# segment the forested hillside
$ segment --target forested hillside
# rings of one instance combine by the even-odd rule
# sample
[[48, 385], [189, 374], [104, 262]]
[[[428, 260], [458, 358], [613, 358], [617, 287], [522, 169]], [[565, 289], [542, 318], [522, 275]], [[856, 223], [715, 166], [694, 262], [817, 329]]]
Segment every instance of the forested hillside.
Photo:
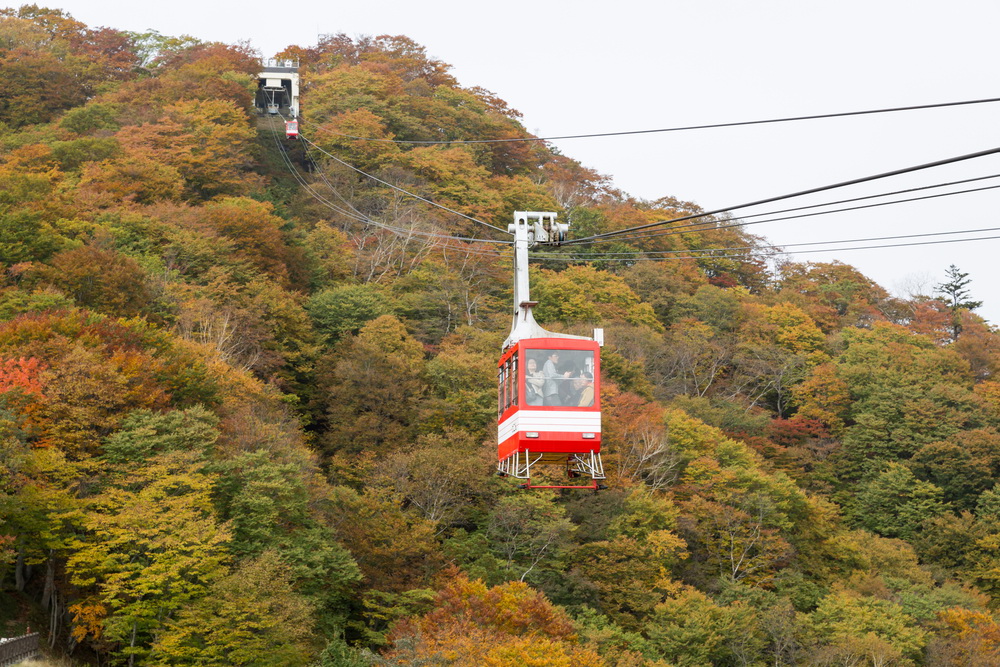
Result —
[[[0, 637], [38, 630], [49, 653], [82, 665], [145, 665], [994, 665], [1000, 663], [1000, 423], [1000, 335], [973, 312], [958, 268], [929, 296], [897, 299], [845, 262], [768, 264], [755, 252], [771, 246], [723, 218], [644, 238], [548, 251], [531, 267], [536, 319], [551, 330], [584, 334], [603, 326], [602, 397], [607, 490], [598, 493], [525, 491], [496, 476], [496, 360], [510, 327], [512, 254], [503, 234], [514, 210], [556, 211], [577, 238], [701, 212], [679, 192], [646, 202], [614, 189], [607, 178], [538, 141], [459, 143], [465, 140], [530, 138], [516, 112], [490, 91], [462, 86], [424, 47], [400, 35], [352, 39], [339, 35], [277, 55], [301, 62], [303, 139], [287, 140], [282, 123], [253, 111], [260, 55], [245, 47], [87, 26], [60, 11], [26, 6], [0, 15], [0, 413]], [[716, 255], [664, 252], [738, 248]]]

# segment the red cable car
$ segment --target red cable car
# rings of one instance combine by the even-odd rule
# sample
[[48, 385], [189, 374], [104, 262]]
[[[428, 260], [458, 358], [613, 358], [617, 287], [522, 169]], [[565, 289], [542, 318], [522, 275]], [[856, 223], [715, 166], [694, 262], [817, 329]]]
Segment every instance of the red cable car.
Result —
[[[514, 323], [498, 365], [498, 474], [526, 480], [522, 488], [557, 488], [596, 489], [605, 488], [597, 481], [605, 478], [601, 459], [600, 356], [603, 334], [598, 328], [593, 339], [546, 331], [535, 322], [530, 309], [536, 304], [528, 299], [527, 249], [530, 244], [558, 242], [566, 228], [555, 225], [555, 213], [516, 212], [512, 231], [515, 235], [515, 298]], [[589, 476], [592, 484], [532, 485], [531, 480], [533, 468], [539, 465], [556, 465], [564, 467], [569, 478]]]
[[298, 124], [297, 120], [292, 119], [285, 122], [286, 128], [286, 138], [290, 138], [293, 139], [298, 137]]

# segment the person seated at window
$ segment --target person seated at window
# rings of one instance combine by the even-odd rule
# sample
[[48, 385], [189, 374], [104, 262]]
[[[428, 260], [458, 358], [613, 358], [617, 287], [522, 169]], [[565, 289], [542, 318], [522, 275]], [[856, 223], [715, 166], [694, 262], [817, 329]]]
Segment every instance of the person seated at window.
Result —
[[561, 405], [566, 406], [577, 406], [579, 399], [579, 391], [576, 384], [579, 377], [579, 372], [576, 367], [569, 366], [561, 368], [561, 375], [559, 391]]
[[558, 350], [551, 350], [543, 366], [542, 373], [544, 379], [543, 390], [543, 404], [547, 406], [558, 406], [563, 405], [560, 395], [560, 389], [563, 377], [557, 368], [560, 354]]
[[537, 360], [530, 357], [527, 361], [525, 377], [525, 399], [527, 405], [539, 406], [543, 404], [543, 390], [545, 379], [540, 369], [539, 371]]
[[573, 380], [574, 389], [578, 392], [578, 398], [575, 404], [579, 407], [588, 407], [593, 405], [595, 394], [593, 376], [591, 373], [584, 371], [578, 377]]

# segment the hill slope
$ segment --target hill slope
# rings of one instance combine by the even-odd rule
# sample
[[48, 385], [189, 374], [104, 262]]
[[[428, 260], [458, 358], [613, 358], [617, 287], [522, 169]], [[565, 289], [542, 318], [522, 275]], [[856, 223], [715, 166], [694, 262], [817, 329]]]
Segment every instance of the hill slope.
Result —
[[[993, 483], [1000, 471], [1000, 339], [978, 316], [939, 299], [898, 300], [847, 264], [788, 264], [775, 273], [753, 253], [767, 243], [720, 218], [673, 233], [554, 251], [532, 268], [536, 316], [550, 328], [573, 332], [605, 327], [602, 387], [608, 491], [595, 495], [527, 494], [494, 477], [495, 362], [509, 325], [510, 259], [501, 233], [514, 210], [557, 210], [576, 238], [700, 212], [676, 197], [641, 202], [609, 187], [607, 179], [537, 141], [463, 141], [529, 139], [514, 110], [488, 91], [464, 87], [407, 37], [333, 38], [279, 55], [301, 59], [304, 84], [300, 142], [286, 140], [280, 123], [253, 114], [258, 59], [240, 47], [90, 28], [57, 11], [28, 6], [0, 11], [0, 72], [11, 85], [0, 109], [0, 602], [7, 635], [42, 627], [51, 650], [88, 663], [190, 664], [611, 664], [965, 664], [996, 660], [1000, 503]], [[705, 248], [739, 248], [724, 255], [691, 254]]]

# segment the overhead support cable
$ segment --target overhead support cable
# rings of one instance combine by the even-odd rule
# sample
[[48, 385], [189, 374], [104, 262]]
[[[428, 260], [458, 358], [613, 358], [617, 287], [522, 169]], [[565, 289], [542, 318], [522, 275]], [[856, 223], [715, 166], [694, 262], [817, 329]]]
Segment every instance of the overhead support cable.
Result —
[[733, 122], [626, 131], [579, 134], [542, 137], [522, 137], [498, 139], [442, 140], [409, 140], [361, 137], [338, 132], [321, 127], [319, 131], [353, 140], [383, 143], [390, 143], [415, 145], [464, 144], [479, 144], [525, 142], [542, 142], [573, 139], [593, 138], [675, 132], [781, 123], [900, 112], [982, 104], [1000, 102], [1000, 98], [986, 98], [982, 99], [855, 111]]
[[366, 172], [336, 157], [313, 142], [300, 134], [299, 138], [315, 148], [317, 150], [336, 162], [366, 177], [389, 187], [406, 195], [461, 217], [468, 220], [485, 226], [505, 234], [510, 234], [507, 230], [478, 219], [445, 206], [406, 190]]
[[296, 181], [308, 193], [315, 199], [332, 210], [351, 219], [399, 233], [405, 231], [400, 228], [392, 227], [366, 217], [351, 206], [352, 211], [340, 207], [319, 194], [315, 189], [295, 168], [284, 146], [279, 139], [281, 133], [272, 131], [275, 144], [284, 163]]
[[[321, 176], [331, 190], [350, 210], [341, 207], [330, 201], [322, 195], [296, 170], [279, 138], [281, 134], [277, 131], [272, 131], [275, 143], [286, 166], [303, 189], [315, 199], [328, 208], [355, 221], [391, 232], [401, 237], [410, 236], [418, 236], [445, 241], [480, 242], [509, 245], [512, 241], [499, 241], [490, 239], [470, 238], [402, 228], [397, 226], [389, 225], [373, 219], [357, 210], [354, 206], [345, 200], [320, 171]], [[492, 253], [476, 251], [472, 254], [492, 255]], [[447, 247], [453, 249], [452, 245]]]
[[[598, 261], [616, 257], [635, 258], [640, 256], [655, 259], [659, 256], [678, 255], [690, 255], [694, 256], [711, 255], [718, 252], [747, 251], [755, 252], [760, 249], [756, 246], [745, 245], [739, 246], [648, 251], [640, 250], [626, 251], [563, 254], [546, 254], [536, 253], [535, 257], [546, 259], [566, 259], [585, 262], [590, 261]], [[1000, 227], [983, 228], [876, 237], [842, 239], [831, 241], [818, 241], [784, 244], [774, 248], [784, 248], [895, 240], [990, 232], [1000, 231]]]
[[[400, 232], [410, 234], [411, 230], [386, 225], [373, 220], [360, 211], [344, 198], [319, 167], [307, 149], [306, 154], [322, 180], [330, 190], [342, 203], [353, 211], [353, 215], [338, 208], [334, 210], [341, 211], [360, 221], [394, 230]], [[430, 232], [415, 232], [414, 233], [425, 237], [470, 242], [480, 242], [505, 245], [510, 245], [513, 241], [487, 239], [472, 237], [466, 237]]]
[[782, 195], [767, 198], [737, 205], [720, 208], [704, 212], [613, 231], [567, 241], [563, 245], [570, 245], [588, 242], [598, 239], [615, 237], [646, 229], [672, 224], [766, 204], [873, 181], [988, 156], [1000, 153], [1000, 148], [992, 148], [987, 150], [961, 155], [932, 162], [868, 176]]
[[[948, 239], [919, 242], [821, 249], [802, 250], [791, 253], [777, 248], [771, 251], [763, 251], [755, 249], [739, 254], [714, 255], [711, 249], [704, 249], [703, 254], [691, 254], [667, 257], [648, 257], [640, 256], [626, 257], [594, 258], [588, 261], [629, 262], [654, 261], [666, 261], [690, 259], [740, 259], [745, 260], [757, 257], [771, 257], [792, 254], [807, 254], [825, 252], [836, 252], [934, 245], [1000, 239], [1000, 235], [959, 239]], [[548, 261], [575, 261], [572, 256], [564, 255], [541, 256], [537, 255], [532, 258]], [[690, 253], [699, 251], [686, 251]]]
[[[594, 241], [594, 244], [607, 242], [638, 241], [672, 235], [739, 228], [755, 225], [860, 210], [933, 199], [998, 189], [1000, 185], [988, 186], [889, 201], [870, 204], [760, 220], [744, 221], [748, 218], [779, 214], [785, 211], [793, 211], [833, 205], [837, 202], [801, 207], [745, 216], [734, 222], [707, 221], [682, 225], [659, 231], [652, 231]], [[841, 201], [847, 202], [893, 195], [896, 192]], [[902, 192], [944, 187], [952, 184], [945, 184], [907, 190]]]
[[[719, 225], [716, 220], [674, 227], [668, 230], [629, 237], [629, 233], [794, 198], [987, 156], [1000, 153], [1000, 147], [950, 158], [733, 206], [567, 241], [563, 245], [616, 240], [630, 240], [677, 233], [683, 228], [701, 228], [718, 229], [840, 212], [994, 189], [1000, 186], [990, 186], [959, 191], [774, 219]], [[618, 253], [587, 257], [568, 255], [535, 255], [535, 259], [546, 261], [614, 261], [622, 262], [661, 261], [680, 259], [732, 259], [765, 258], [790, 254], [780, 247], [769, 251], [747, 246], [727, 248], [710, 248], [685, 251], [658, 251], [663, 254], [679, 253], [671, 257], [652, 257], [646, 252], [639, 256], [629, 253], [620, 258], [610, 256]], [[999, 98], [963, 102], [757, 121], [630, 132], [527, 139], [538, 140], [592, 136], [606, 136], [712, 128], [890, 112], [1000, 101]], [[891, 192], [744, 216], [750, 218], [804, 210], [1000, 177], [998, 174]], [[503, 229], [441, 205], [371, 175], [336, 157], [306, 138], [299, 136], [303, 141], [334, 161], [360, 174], [407, 195], [472, 221], [506, 233]], [[982, 237], [834, 248], [825, 248], [793, 251], [800, 254], [908, 247], [1000, 239], [1000, 235]], [[999, 227], [957, 231], [791, 244], [786, 247], [796, 247], [864, 242], [996, 231]], [[402, 142], [397, 143], [491, 143], [512, 140], [482, 140], [478, 141]], [[510, 242], [439, 235], [453, 240], [501, 243]], [[740, 254], [717, 254], [734, 251]], [[462, 249], [480, 255], [470, 249]]]

